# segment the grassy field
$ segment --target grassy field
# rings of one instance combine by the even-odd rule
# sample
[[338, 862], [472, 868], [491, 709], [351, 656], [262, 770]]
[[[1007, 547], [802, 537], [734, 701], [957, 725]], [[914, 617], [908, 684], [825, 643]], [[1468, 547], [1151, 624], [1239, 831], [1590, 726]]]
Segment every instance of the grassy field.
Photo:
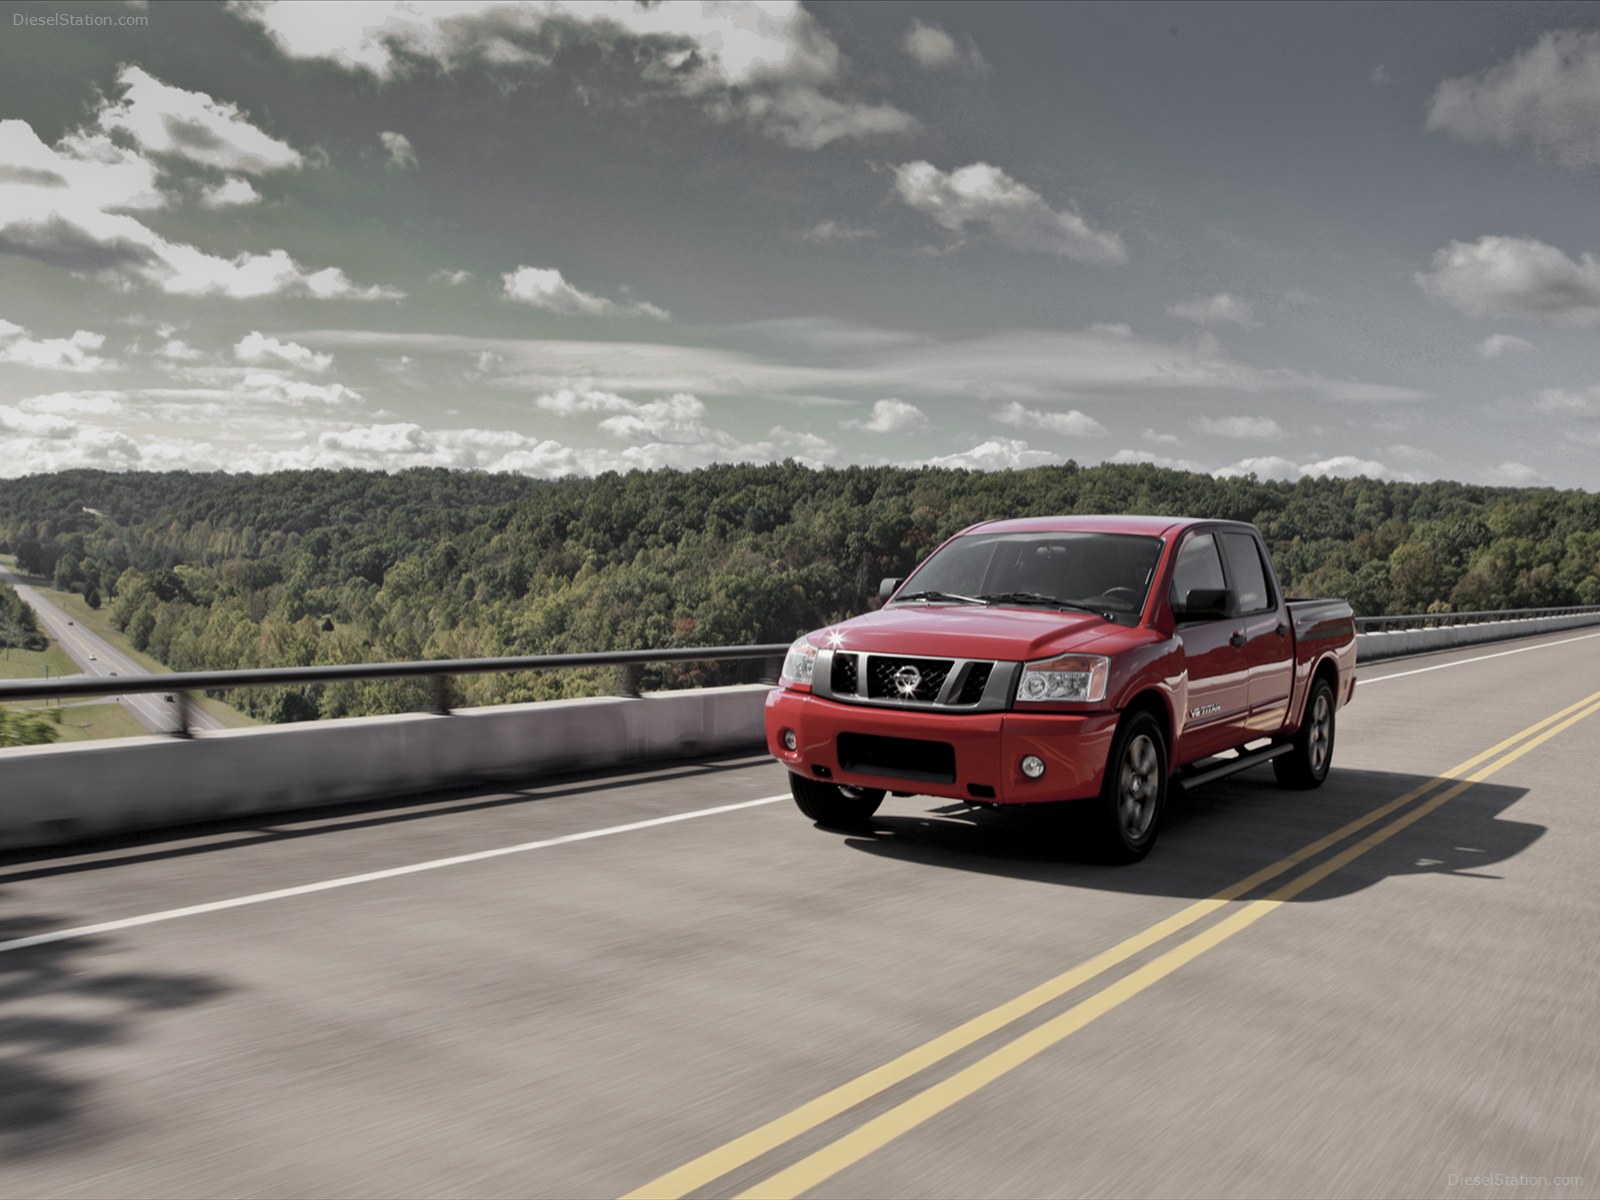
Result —
[[[171, 669], [152, 657], [134, 649], [123, 633], [113, 626], [108, 608], [91, 609], [80, 594], [55, 590], [47, 580], [19, 572], [13, 555], [0, 555], [0, 565], [19, 574], [46, 598], [68, 614], [70, 618], [104, 639], [130, 659], [155, 675], [170, 673]], [[259, 723], [228, 705], [208, 697], [195, 696], [195, 704], [231, 728], [251, 727]], [[39, 655], [50, 662], [52, 675], [59, 673], [74, 674], [79, 670], [53, 642], [51, 648]], [[137, 726], [137, 722], [113, 703], [116, 714]], [[0, 677], [32, 678], [36, 675], [6, 676], [4, 662], [0, 661]], [[110, 733], [102, 736], [126, 736], [120, 733]], [[56, 659], [65, 665], [58, 671]], [[38, 674], [43, 675], [42, 664]], [[107, 721], [108, 727], [116, 722]], [[144, 732], [140, 727], [135, 732]]]
[[59, 677], [79, 673], [79, 669], [53, 642], [45, 651], [30, 651], [13, 648], [0, 648], [0, 680], [16, 680]]

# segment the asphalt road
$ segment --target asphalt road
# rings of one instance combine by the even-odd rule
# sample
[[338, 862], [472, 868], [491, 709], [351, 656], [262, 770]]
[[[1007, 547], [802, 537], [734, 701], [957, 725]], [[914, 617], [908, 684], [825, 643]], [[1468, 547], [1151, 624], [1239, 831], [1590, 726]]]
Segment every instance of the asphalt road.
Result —
[[1600, 710], [1600, 633], [1571, 633], [1366, 667], [1353, 705], [1341, 713], [1332, 779], [1314, 794], [1279, 791], [1267, 770], [1227, 780], [1174, 805], [1161, 845], [1142, 865], [1115, 869], [1080, 861], [1049, 825], [916, 799], [890, 801], [866, 833], [821, 831], [793, 810], [780, 769], [758, 758], [682, 765], [122, 842], [74, 855], [0, 858], [0, 1196], [734, 1196], [1593, 1196], [1600, 1194], [1599, 823], [1592, 773]]
[[[0, 567], [0, 581], [10, 585], [33, 610], [49, 634], [85, 675], [96, 677], [146, 675], [151, 672], [91, 630], [77, 623], [70, 615], [47, 599], [20, 576]], [[145, 694], [115, 697], [147, 730], [156, 733], [172, 733], [178, 720], [176, 703], [165, 701], [162, 695]], [[189, 711], [189, 727], [195, 730], [212, 730], [228, 728], [222, 721], [193, 704]]]

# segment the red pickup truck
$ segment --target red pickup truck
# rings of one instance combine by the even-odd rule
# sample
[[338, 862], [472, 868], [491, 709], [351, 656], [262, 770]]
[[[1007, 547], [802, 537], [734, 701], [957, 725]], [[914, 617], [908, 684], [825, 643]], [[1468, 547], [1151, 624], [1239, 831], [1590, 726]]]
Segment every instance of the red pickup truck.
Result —
[[849, 826], [869, 819], [887, 794], [926, 794], [990, 806], [1070, 801], [1101, 856], [1126, 863], [1142, 858], [1155, 842], [1170, 788], [1189, 787], [1268, 761], [1286, 787], [1317, 788], [1330, 770], [1337, 709], [1351, 699], [1356, 681], [1353, 610], [1342, 600], [1286, 600], [1258, 530], [1242, 522], [1134, 516], [1077, 516], [992, 521], [967, 528], [943, 544], [906, 579], [883, 580], [881, 609], [811, 633], [793, 643], [765, 711], [768, 748], [789, 771], [792, 794], [804, 815], [824, 825]]

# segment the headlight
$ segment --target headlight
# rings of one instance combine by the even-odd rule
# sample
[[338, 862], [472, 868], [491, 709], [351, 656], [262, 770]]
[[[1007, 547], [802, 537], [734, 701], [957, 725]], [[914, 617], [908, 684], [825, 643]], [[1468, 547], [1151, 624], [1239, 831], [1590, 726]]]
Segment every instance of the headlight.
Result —
[[818, 649], [809, 642], [808, 637], [802, 637], [793, 643], [786, 656], [779, 681], [784, 684], [800, 684], [811, 686]]
[[1090, 655], [1072, 655], [1025, 665], [1017, 693], [1018, 702], [1099, 702], [1105, 699], [1109, 669], [1109, 657]]

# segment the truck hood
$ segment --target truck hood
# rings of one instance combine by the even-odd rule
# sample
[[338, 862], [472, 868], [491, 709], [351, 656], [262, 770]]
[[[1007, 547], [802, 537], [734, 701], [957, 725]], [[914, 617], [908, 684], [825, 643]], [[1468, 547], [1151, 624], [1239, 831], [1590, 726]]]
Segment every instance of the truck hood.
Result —
[[1100, 643], [1120, 642], [1138, 631], [1117, 625], [1092, 614], [1048, 609], [1015, 609], [954, 605], [901, 605], [882, 609], [812, 633], [809, 640], [820, 648], [920, 656], [1026, 661], [1072, 652], [1111, 652]]

